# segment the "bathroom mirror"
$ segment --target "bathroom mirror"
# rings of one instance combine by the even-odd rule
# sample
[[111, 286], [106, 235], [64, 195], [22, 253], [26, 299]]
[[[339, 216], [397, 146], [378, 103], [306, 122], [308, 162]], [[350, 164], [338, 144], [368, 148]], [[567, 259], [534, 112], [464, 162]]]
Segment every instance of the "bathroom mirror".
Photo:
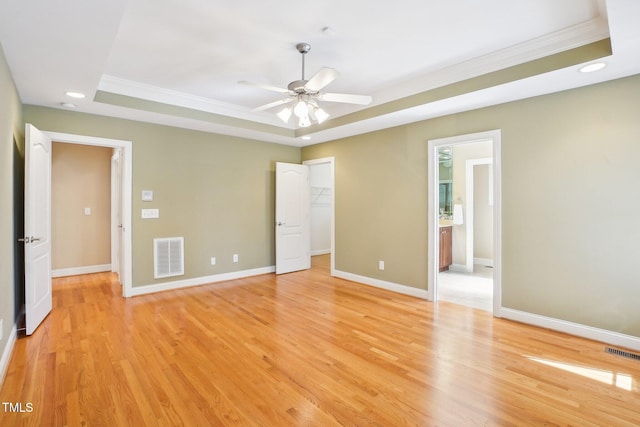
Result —
[[438, 149], [439, 171], [439, 211], [440, 219], [451, 219], [453, 210], [452, 191], [452, 147], [441, 147]]

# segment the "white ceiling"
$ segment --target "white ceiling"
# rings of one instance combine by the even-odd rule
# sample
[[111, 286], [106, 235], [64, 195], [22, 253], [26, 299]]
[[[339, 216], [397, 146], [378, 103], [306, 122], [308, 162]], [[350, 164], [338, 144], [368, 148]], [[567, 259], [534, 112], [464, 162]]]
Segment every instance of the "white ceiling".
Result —
[[[231, 2], [224, 0], [46, 0], [0, 1], [0, 40], [23, 103], [62, 108], [62, 102], [76, 102], [76, 111], [127, 118], [294, 145], [306, 145], [414, 121], [640, 73], [638, 54], [640, 43], [640, 0], [461, 0], [445, 2], [438, 0], [398, 0], [391, 2], [320, 0], [238, 0]], [[334, 119], [344, 115], [344, 120], [328, 121], [326, 126], [297, 131], [282, 124], [273, 111], [251, 112], [254, 107], [279, 99], [280, 94], [237, 84], [240, 79], [282, 87], [301, 77], [300, 55], [295, 48], [296, 42], [309, 42], [312, 47], [306, 58], [306, 78], [324, 66], [337, 69], [341, 75], [325, 89], [331, 92], [373, 95], [373, 104], [367, 107], [325, 103], [323, 107]], [[606, 70], [588, 75], [578, 74], [573, 66], [418, 105], [373, 110], [378, 106], [422, 92], [598, 41], [610, 36], [613, 49]], [[141, 106], [140, 100], [185, 107], [174, 113]], [[88, 98], [77, 101], [64, 96], [67, 90], [85, 92]], [[357, 120], [348, 114], [365, 110]], [[116, 103], [101, 97], [96, 94], [115, 97]], [[321, 30], [330, 26], [332, 34]], [[307, 133], [311, 140], [300, 140]], [[194, 110], [208, 113], [195, 115]]]

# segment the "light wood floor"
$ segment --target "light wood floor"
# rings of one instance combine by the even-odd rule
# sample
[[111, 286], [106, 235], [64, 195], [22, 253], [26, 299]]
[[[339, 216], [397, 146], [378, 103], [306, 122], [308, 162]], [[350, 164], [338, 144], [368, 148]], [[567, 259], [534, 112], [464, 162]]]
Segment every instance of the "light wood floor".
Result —
[[308, 271], [279, 276], [267, 275], [123, 300], [119, 286], [108, 273], [55, 280], [53, 310], [33, 336], [18, 340], [0, 394], [0, 402], [32, 403], [33, 412], [13, 413], [0, 410], [0, 426], [290, 426], [507, 426], [511, 425], [640, 426], [640, 362], [604, 353], [603, 344], [493, 318], [489, 313], [444, 302], [438, 304], [328, 277], [328, 258], [314, 258], [314, 267]]

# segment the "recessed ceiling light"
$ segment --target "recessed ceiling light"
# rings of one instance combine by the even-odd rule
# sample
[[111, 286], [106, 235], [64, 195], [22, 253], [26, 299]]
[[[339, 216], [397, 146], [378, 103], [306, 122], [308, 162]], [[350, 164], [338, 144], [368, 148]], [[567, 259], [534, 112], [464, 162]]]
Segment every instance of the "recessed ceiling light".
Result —
[[309, 140], [312, 138], [309, 136], [302, 136], [302, 139], [305, 140]]
[[67, 102], [63, 102], [60, 104], [64, 107], [69, 108], [76, 108], [77, 106], [76, 104]]
[[604, 62], [595, 62], [597, 63], [592, 63], [585, 66], [579, 69], [580, 72], [584, 73], [588, 73], [600, 70], [606, 67], [607, 64]]
[[70, 97], [80, 99], [85, 98], [85, 94], [78, 92], [69, 91], [65, 92], [65, 94]]

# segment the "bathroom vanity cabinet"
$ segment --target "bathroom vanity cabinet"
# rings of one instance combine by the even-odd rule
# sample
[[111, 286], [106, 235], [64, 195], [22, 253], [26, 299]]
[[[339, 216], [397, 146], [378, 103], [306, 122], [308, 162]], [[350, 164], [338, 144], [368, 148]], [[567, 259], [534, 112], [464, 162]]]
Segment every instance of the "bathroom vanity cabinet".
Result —
[[452, 226], [441, 226], [439, 229], [439, 270], [440, 272], [448, 270], [450, 265], [452, 264]]

